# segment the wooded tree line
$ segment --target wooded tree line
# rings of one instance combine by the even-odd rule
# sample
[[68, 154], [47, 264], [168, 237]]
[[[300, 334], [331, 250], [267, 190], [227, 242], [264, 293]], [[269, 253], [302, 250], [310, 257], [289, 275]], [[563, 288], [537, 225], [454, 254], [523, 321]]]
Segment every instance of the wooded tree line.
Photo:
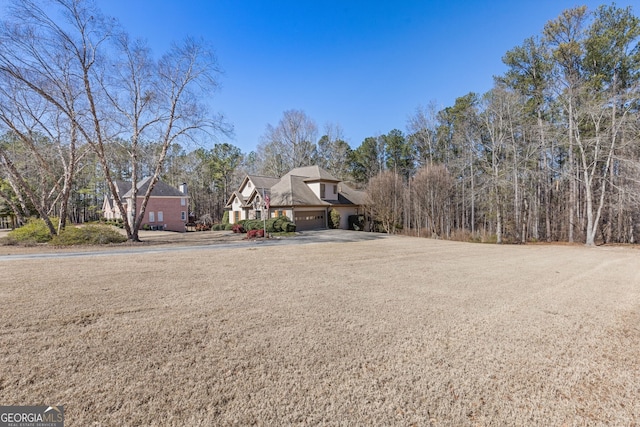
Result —
[[[245, 153], [229, 143], [213, 143], [212, 135], [223, 135], [227, 128], [220, 117], [207, 111], [202, 102], [217, 85], [218, 63], [203, 43], [187, 40], [156, 60], [144, 43], [130, 40], [124, 31], [85, 1], [55, 0], [57, 16], [34, 0], [13, 0], [0, 35], [0, 127], [0, 201], [21, 220], [33, 213], [44, 218], [59, 217], [59, 224], [49, 224], [54, 233], [69, 219], [75, 223], [98, 218], [103, 196], [112, 192], [115, 179], [136, 181], [147, 175], [175, 186], [187, 182], [194, 216], [209, 215], [219, 222], [227, 200], [246, 173], [281, 176], [293, 168], [316, 163], [338, 177], [368, 191], [371, 199], [369, 213], [386, 232], [404, 231], [429, 236], [517, 242], [532, 241], [637, 242], [640, 225], [640, 23], [630, 10], [605, 5], [592, 12], [583, 7], [568, 10], [545, 25], [543, 31], [503, 55], [507, 70], [486, 94], [469, 93], [456, 99], [454, 105], [440, 110], [433, 104], [418, 108], [408, 119], [405, 133], [395, 128], [386, 134], [366, 138], [356, 149], [350, 147], [339, 124], [326, 124], [321, 132], [314, 120], [300, 110], [285, 111], [277, 125], [268, 125], [255, 152]], [[130, 238], [136, 238], [145, 205], [136, 208], [137, 220], [127, 226]]]
[[418, 108], [408, 121], [406, 134], [396, 128], [387, 134], [367, 138], [353, 151], [340, 137], [323, 137], [323, 145], [309, 143], [318, 128], [298, 111], [287, 112], [277, 127], [269, 127], [258, 151], [263, 170], [277, 176], [291, 168], [316, 161], [342, 179], [352, 180], [367, 188], [371, 199], [370, 214], [387, 233], [403, 230], [422, 235], [493, 240], [498, 242], [555, 241], [581, 241], [592, 246], [596, 241], [636, 243], [640, 225], [640, 23], [630, 8], [621, 9], [611, 4], [590, 12], [585, 6], [567, 10], [544, 26], [542, 34], [529, 38], [502, 57], [507, 69], [504, 75], [495, 77], [494, 87], [485, 94], [470, 93], [458, 98], [452, 106], [439, 110], [433, 105]]
[[640, 25], [630, 8], [622, 9], [612, 6], [602, 6], [590, 13], [585, 6], [568, 10], [545, 25], [542, 35], [528, 39], [505, 54], [506, 74], [495, 78], [495, 86], [484, 95], [470, 93], [457, 99], [454, 105], [437, 112], [433, 107], [419, 109], [409, 120], [409, 135], [405, 140], [397, 130], [377, 139], [366, 140], [355, 152], [354, 160], [363, 166], [355, 177], [369, 183], [373, 212], [389, 233], [400, 227], [408, 227], [420, 233], [448, 237], [461, 232], [498, 241], [523, 242], [531, 240], [582, 242], [592, 246], [596, 241], [636, 243], [640, 224]]

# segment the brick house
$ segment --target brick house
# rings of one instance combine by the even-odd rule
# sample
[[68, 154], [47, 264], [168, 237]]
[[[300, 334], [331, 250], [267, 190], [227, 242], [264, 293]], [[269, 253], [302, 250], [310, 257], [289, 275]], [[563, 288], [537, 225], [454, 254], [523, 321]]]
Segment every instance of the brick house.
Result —
[[[181, 185], [179, 190], [159, 180], [154, 187], [148, 201], [141, 227], [149, 226], [152, 230], [163, 230], [181, 232], [185, 232], [189, 209], [189, 198], [187, 191], [186, 184]], [[133, 222], [131, 182], [115, 181], [116, 189], [123, 203], [130, 222]], [[120, 219], [121, 215], [111, 195], [104, 197], [103, 208], [103, 216], [107, 219]], [[137, 206], [140, 207], [152, 178], [148, 177], [138, 182], [138, 189]]]

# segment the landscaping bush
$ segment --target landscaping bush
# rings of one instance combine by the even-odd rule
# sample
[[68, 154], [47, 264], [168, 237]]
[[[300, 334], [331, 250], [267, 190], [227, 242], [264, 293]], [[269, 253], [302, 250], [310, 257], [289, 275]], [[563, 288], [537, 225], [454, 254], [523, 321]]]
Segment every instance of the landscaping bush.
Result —
[[348, 217], [349, 229], [352, 230], [359, 231], [363, 231], [364, 229], [364, 215], [351, 215]]
[[336, 210], [335, 209], [331, 209], [329, 213], [330, 220], [329, 223], [330, 228], [335, 229], [339, 229], [340, 227], [340, 222], [341, 218], [340, 213]]
[[287, 232], [287, 224], [291, 224], [291, 220], [286, 216], [281, 216], [279, 217], [274, 219], [273, 226], [273, 232]]
[[231, 230], [235, 233], [245, 233], [245, 230], [242, 224], [238, 223], [239, 224], [233, 224], [231, 228]]
[[222, 221], [220, 222], [224, 225], [229, 224], [229, 211], [225, 211], [223, 214]]
[[258, 238], [263, 238], [264, 236], [264, 229], [255, 229], [253, 230], [249, 230], [247, 233], [247, 239]]
[[233, 230], [233, 226], [235, 225], [229, 224], [224, 224], [224, 230], [229, 231]]
[[[51, 240], [52, 237], [48, 228], [44, 220], [40, 219], [30, 219], [25, 225], [8, 233], [7, 238], [7, 243], [12, 244], [25, 244], [30, 245], [40, 243], [45, 243]], [[52, 223], [59, 221], [55, 218], [51, 218]]]
[[239, 221], [237, 225], [242, 225], [244, 232], [248, 232], [252, 230], [264, 230], [266, 225], [266, 232], [269, 233], [286, 232], [289, 228], [288, 224], [292, 224], [290, 219], [286, 216], [281, 216], [276, 218], [271, 218], [265, 221], [261, 219], [245, 220]]
[[50, 244], [59, 246], [80, 245], [94, 245], [125, 242], [128, 238], [109, 226], [99, 225], [86, 225], [79, 227], [67, 227], [58, 235], [51, 240]]
[[242, 223], [244, 228], [247, 232], [251, 230], [263, 229], [264, 225], [263, 220], [243, 220]]
[[212, 227], [210, 225], [199, 223], [197, 223], [195, 227], [195, 231], [207, 231], [211, 230]]
[[119, 228], [124, 228], [124, 224], [123, 219], [120, 218], [116, 219], [111, 219], [101, 218], [100, 223], [102, 223], [106, 225], [110, 225], [115, 226]]

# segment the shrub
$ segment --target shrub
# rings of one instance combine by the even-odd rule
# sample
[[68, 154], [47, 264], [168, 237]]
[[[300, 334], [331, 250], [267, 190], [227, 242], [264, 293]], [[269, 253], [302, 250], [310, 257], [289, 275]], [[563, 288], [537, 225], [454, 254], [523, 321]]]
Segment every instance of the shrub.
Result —
[[99, 225], [87, 225], [79, 227], [67, 227], [58, 235], [53, 238], [50, 243], [53, 245], [63, 246], [88, 244], [93, 245], [125, 242], [127, 239], [126, 237], [109, 226]]
[[238, 223], [239, 224], [233, 224], [231, 228], [231, 230], [235, 233], [245, 233], [245, 230], [242, 224]]
[[225, 224], [224, 226], [224, 230], [229, 231], [231, 231], [232, 230], [234, 225], [230, 224]]
[[221, 223], [227, 225], [225, 224], [229, 224], [229, 211], [225, 211], [223, 214], [222, 220]]
[[263, 220], [246, 220], [242, 221], [244, 229], [248, 232], [250, 230], [255, 230], [260, 229], [264, 227], [263, 222]]
[[351, 215], [348, 217], [349, 229], [357, 231], [363, 231], [364, 229], [364, 215]]
[[273, 226], [273, 232], [286, 232], [287, 230], [287, 224], [291, 224], [291, 220], [286, 216], [281, 216], [279, 217], [274, 219]]
[[[25, 225], [8, 233], [8, 240], [20, 244], [28, 244], [45, 243], [51, 240], [52, 237], [48, 228], [44, 220], [40, 219], [30, 219]], [[51, 222], [57, 222], [57, 219], [51, 218]]]
[[330, 228], [335, 229], [339, 229], [340, 227], [340, 223], [341, 217], [339, 212], [335, 209], [331, 209], [329, 213], [330, 220], [329, 223]]
[[210, 214], [203, 214], [196, 223], [197, 224], [203, 225], [209, 227], [207, 230], [213, 225], [213, 220]]
[[263, 238], [264, 236], [264, 229], [256, 229], [252, 230], [249, 230], [247, 233], [247, 239], [258, 238]]
[[[266, 231], [270, 233], [286, 231], [286, 224], [292, 221], [286, 216], [281, 216], [279, 217], [267, 219], [266, 223], [262, 220], [254, 220], [250, 221], [251, 229], [264, 229], [266, 226]], [[246, 223], [244, 227], [247, 227]]]

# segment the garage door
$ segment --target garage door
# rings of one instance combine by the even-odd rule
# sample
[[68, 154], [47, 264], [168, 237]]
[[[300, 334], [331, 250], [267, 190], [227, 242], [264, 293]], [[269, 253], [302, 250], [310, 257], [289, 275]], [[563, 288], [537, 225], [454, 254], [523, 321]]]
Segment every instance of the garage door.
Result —
[[295, 215], [296, 230], [300, 231], [318, 229], [325, 228], [326, 226], [325, 211], [321, 210], [322, 211], [310, 211], [296, 212]]

